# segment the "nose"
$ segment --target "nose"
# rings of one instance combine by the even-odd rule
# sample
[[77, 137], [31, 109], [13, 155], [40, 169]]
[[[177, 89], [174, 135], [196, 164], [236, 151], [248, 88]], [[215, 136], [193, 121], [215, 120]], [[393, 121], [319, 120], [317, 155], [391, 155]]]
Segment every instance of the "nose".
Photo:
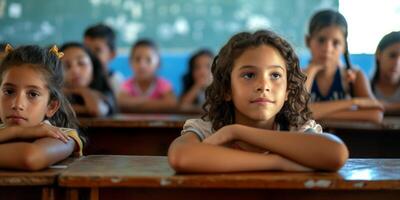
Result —
[[74, 74], [79, 74], [80, 73], [79, 66], [75, 64], [71, 64], [70, 69], [69, 70], [71, 74], [76, 75]]
[[270, 83], [269, 78], [266, 74], [265, 76], [259, 77], [257, 83], [256, 91], [261, 93], [266, 92], [270, 92]]
[[331, 52], [333, 48], [333, 42], [329, 41], [325, 41], [323, 44], [323, 48], [324, 52]]
[[21, 111], [24, 110], [25, 106], [25, 101], [22, 93], [16, 95], [12, 102], [12, 109], [15, 110]]
[[396, 58], [396, 65], [399, 66], [400, 66], [400, 53]]

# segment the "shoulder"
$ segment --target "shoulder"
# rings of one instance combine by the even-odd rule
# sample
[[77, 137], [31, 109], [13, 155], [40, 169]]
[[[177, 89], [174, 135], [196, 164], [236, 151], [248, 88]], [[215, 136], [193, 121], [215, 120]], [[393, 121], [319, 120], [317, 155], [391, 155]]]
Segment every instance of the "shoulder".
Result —
[[132, 90], [134, 82], [134, 80], [135, 79], [131, 78], [127, 80], [122, 83], [121, 89], [125, 91], [127, 91]]
[[161, 77], [157, 77], [156, 82], [156, 88], [158, 88], [163, 91], [167, 91], [171, 89], [172, 87], [171, 83], [168, 80]]
[[314, 120], [308, 120], [308, 121], [298, 128], [291, 128], [292, 131], [295, 131], [307, 133], [323, 133], [323, 130], [321, 125], [319, 124]]
[[171, 85], [171, 82], [166, 79], [162, 77], [157, 77], [156, 82], [157, 84], [164, 85]]
[[214, 132], [212, 128], [212, 124], [210, 121], [206, 121], [202, 119], [190, 119], [186, 121], [181, 132], [181, 136], [182, 135], [188, 132], [193, 132], [201, 139], [199, 140], [203, 140], [209, 136]]
[[82, 139], [79, 135], [78, 131], [76, 129], [66, 128], [59, 128], [63, 133], [67, 135], [75, 141], [76, 147], [74, 151], [74, 155], [77, 156], [82, 156], [83, 154], [83, 143]]

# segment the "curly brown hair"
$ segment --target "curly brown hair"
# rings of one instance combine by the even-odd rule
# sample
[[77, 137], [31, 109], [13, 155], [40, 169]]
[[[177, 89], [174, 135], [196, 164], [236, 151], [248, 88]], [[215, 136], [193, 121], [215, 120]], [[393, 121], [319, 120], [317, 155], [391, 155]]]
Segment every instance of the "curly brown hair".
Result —
[[271, 46], [277, 50], [284, 59], [287, 69], [287, 82], [288, 98], [281, 109], [277, 114], [275, 121], [280, 125], [282, 129], [287, 130], [291, 127], [298, 127], [304, 124], [311, 117], [311, 113], [307, 105], [310, 97], [304, 85], [307, 76], [301, 72], [298, 58], [290, 44], [282, 38], [271, 31], [265, 30], [261, 30], [254, 33], [242, 32], [235, 35], [224, 45], [218, 54], [214, 59], [211, 69], [213, 76], [213, 81], [209, 87], [205, 90], [206, 101], [203, 107], [205, 114], [201, 117], [205, 120], [211, 121], [213, 129], [217, 130], [227, 125], [234, 123], [235, 115], [235, 109], [232, 101], [226, 101], [226, 97], [231, 94], [231, 74], [235, 60], [245, 51], [250, 48], [265, 45]]

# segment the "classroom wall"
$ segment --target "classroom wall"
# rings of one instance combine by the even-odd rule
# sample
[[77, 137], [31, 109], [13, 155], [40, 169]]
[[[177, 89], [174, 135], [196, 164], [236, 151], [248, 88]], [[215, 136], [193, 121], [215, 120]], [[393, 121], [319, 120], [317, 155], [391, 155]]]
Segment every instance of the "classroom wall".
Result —
[[[163, 77], [172, 82], [174, 89], [175, 94], [181, 95], [182, 89], [182, 77], [186, 72], [188, 67], [187, 65], [190, 54], [186, 53], [165, 53], [161, 55], [161, 66], [158, 72], [159, 75]], [[355, 68], [361, 69], [367, 75], [371, 78], [374, 71], [374, 55], [370, 54], [352, 54], [350, 58]], [[119, 55], [112, 61], [110, 67], [112, 70], [116, 70], [122, 73], [126, 79], [132, 76], [133, 74], [130, 68], [129, 63], [128, 56], [124, 55]], [[310, 58], [310, 54], [304, 54], [299, 56], [300, 62], [300, 66], [306, 66]]]
[[216, 52], [226, 41], [230, 36], [240, 31], [263, 29], [270, 29], [282, 35], [287, 39], [300, 51], [305, 50], [304, 37], [309, 18], [315, 11], [325, 8], [338, 9], [338, 0], [0, 0], [0, 41], [6, 41], [14, 45], [29, 44], [35, 43], [46, 46], [52, 44], [60, 44], [70, 41], [81, 41], [84, 30], [90, 25], [101, 22], [108, 24], [117, 32], [117, 45], [119, 49], [128, 49], [139, 38], [145, 37], [153, 39], [161, 47], [161, 51], [168, 53], [174, 52], [187, 53], [202, 47], [212, 48]]

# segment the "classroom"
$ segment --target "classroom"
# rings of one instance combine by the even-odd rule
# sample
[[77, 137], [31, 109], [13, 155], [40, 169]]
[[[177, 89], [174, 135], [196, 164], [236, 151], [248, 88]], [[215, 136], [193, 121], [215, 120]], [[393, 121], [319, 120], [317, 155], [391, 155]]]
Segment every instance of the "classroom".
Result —
[[69, 0], [38, 0], [32, 1], [0, 0], [0, 199], [82, 200], [135, 199], [400, 199], [400, 193], [400, 4], [397, 0], [374, 1], [342, 0], [254, 0], [250, 1], [236, 0]]

